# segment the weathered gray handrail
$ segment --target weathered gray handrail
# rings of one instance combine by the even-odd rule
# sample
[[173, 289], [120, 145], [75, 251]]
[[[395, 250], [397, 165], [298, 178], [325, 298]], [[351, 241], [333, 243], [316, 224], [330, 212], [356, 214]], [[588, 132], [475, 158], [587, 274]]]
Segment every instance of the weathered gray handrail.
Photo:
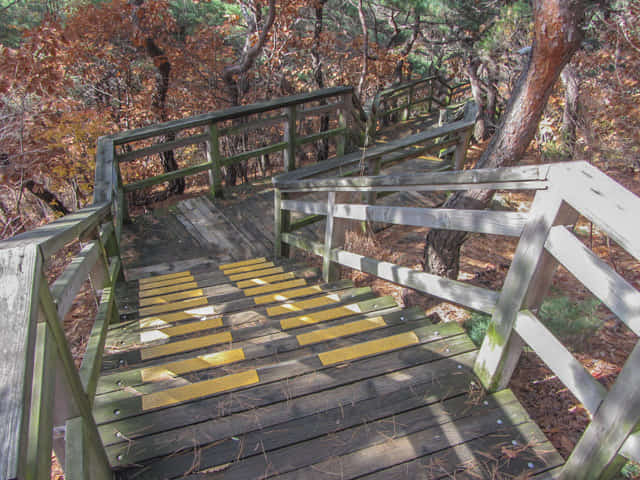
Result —
[[[409, 119], [413, 111], [420, 105], [427, 103], [426, 112], [432, 112], [433, 104], [443, 107], [449, 105], [454, 95], [468, 86], [468, 82], [457, 83], [452, 86], [439, 75], [432, 75], [389, 87], [378, 92], [367, 107], [368, 115], [368, 123], [367, 134], [369, 138], [369, 145], [373, 143], [377, 132], [380, 128], [379, 123], [384, 123], [388, 116], [401, 111], [400, 120], [405, 121]], [[444, 91], [441, 95], [437, 94], [439, 85]], [[388, 106], [388, 102], [393, 102], [395, 106]], [[421, 91], [426, 88], [428, 92]]]
[[[566, 463], [559, 477], [563, 479], [585, 479], [608, 478], [619, 470], [627, 459], [640, 460], [640, 433], [635, 433], [640, 425], [640, 345], [636, 346], [610, 391], [606, 390], [554, 336], [535, 315], [548, 291], [551, 278], [558, 264], [563, 265], [632, 330], [640, 335], [640, 292], [579, 241], [565, 226], [575, 224], [579, 213], [584, 216], [633, 256], [640, 261], [640, 226], [635, 219], [640, 208], [640, 199], [584, 161], [540, 166], [443, 172], [426, 174], [297, 180], [274, 180], [276, 187], [276, 255], [286, 255], [291, 246], [323, 257], [323, 276], [327, 280], [336, 278], [340, 264], [493, 316], [473, 370], [489, 391], [505, 388], [517, 363], [524, 341], [537, 353], [592, 414], [593, 419]], [[520, 237], [518, 247], [501, 291], [497, 292], [356, 254], [343, 249], [346, 221], [370, 221]], [[444, 190], [442, 189], [535, 190], [535, 198], [529, 213], [377, 206], [358, 203], [360, 192]], [[288, 219], [291, 211], [327, 217], [323, 244], [292, 233]], [[301, 192], [327, 192], [327, 201], [300, 201], [288, 197]]]
[[[136, 159], [190, 145], [205, 144], [207, 156], [206, 162], [123, 185], [121, 190], [125, 193], [207, 171], [210, 177], [211, 196], [222, 196], [222, 177], [221, 168], [243, 162], [249, 159], [283, 151], [285, 172], [296, 168], [296, 154], [299, 146], [327, 138], [337, 137], [336, 152], [338, 156], [344, 154], [352, 130], [351, 123], [358, 123], [357, 130], [361, 129], [358, 115], [353, 115], [353, 87], [335, 87], [243, 106], [236, 107], [111, 135], [103, 140], [106, 149], [111, 148], [116, 170], [116, 177], [120, 178], [119, 165]], [[221, 154], [220, 137], [242, 134], [252, 129], [281, 126], [284, 133], [282, 141], [259, 147], [226, 158]], [[337, 127], [304, 136], [299, 135], [301, 122], [312, 116], [325, 116], [337, 114]], [[205, 127], [203, 133], [191, 133], [183, 137], [117, 153], [116, 148], [147, 139], [169, 135], [173, 138], [181, 132]], [[302, 107], [313, 102], [321, 102], [320, 106]], [[262, 115], [256, 119], [249, 118], [257, 115]], [[122, 195], [123, 211], [125, 197]]]

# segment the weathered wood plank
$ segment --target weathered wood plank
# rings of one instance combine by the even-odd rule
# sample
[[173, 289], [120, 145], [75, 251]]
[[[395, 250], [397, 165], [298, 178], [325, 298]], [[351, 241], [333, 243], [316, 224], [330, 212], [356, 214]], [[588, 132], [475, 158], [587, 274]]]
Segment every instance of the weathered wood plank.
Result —
[[124, 456], [118, 463], [129, 464], [193, 447], [193, 438], [205, 439], [209, 442], [217, 442], [255, 430], [272, 427], [281, 423], [302, 418], [329, 410], [385, 396], [404, 389], [410, 390], [421, 385], [438, 385], [446, 378], [458, 378], [467, 384], [469, 380], [468, 367], [473, 363], [474, 353], [467, 353], [456, 356], [455, 360], [444, 359], [399, 370], [375, 375], [349, 383], [347, 378], [333, 385], [330, 395], [320, 389], [314, 393], [263, 406], [256, 406], [252, 415], [232, 415], [222, 416], [200, 423], [133, 440], [129, 445], [121, 443], [107, 448], [110, 458], [115, 459], [120, 455]]
[[312, 92], [278, 98], [267, 101], [245, 106], [239, 106], [178, 120], [118, 133], [109, 137], [116, 145], [127, 143], [182, 130], [217, 122], [221, 122], [273, 110], [315, 101], [351, 92], [353, 91], [353, 87], [335, 87], [317, 90]]
[[101, 224], [106, 216], [110, 214], [111, 204], [103, 203], [87, 207], [38, 228], [15, 236], [8, 240], [0, 242], [0, 250], [24, 247], [32, 244], [39, 245], [43, 258], [48, 258], [58, 250], [87, 231], [95, 228]]
[[[197, 423], [219, 417], [221, 413], [228, 414], [244, 411], [297, 397], [402, 369], [475, 350], [473, 344], [465, 335], [425, 344], [352, 362], [348, 368], [334, 367], [324, 368], [323, 375], [313, 372], [296, 376], [294, 371], [282, 372], [282, 368], [288, 369], [291, 364], [286, 364], [273, 372], [292, 376], [286, 382], [287, 388], [283, 389], [283, 384], [277, 381], [265, 383], [243, 390], [241, 398], [237, 393], [228, 393], [173, 407], [169, 410], [163, 409], [132, 417], [107, 423], [100, 427], [102, 437], [105, 445], [121, 442], [123, 438], [134, 439], [140, 436], [141, 432], [152, 434]], [[304, 369], [305, 365], [300, 362], [292, 362], [291, 367]], [[113, 412], [105, 411], [105, 417], [113, 418]], [[432, 335], [437, 331], [437, 327], [431, 329]], [[115, 435], [119, 432], [125, 437]], [[240, 397], [241, 401], [232, 401]], [[225, 406], [221, 412], [220, 406]]]
[[195, 144], [202, 144], [206, 142], [209, 136], [205, 133], [186, 137], [167, 142], [157, 144], [147, 147], [120, 154], [116, 156], [116, 161], [120, 163], [130, 161], [135, 159], [173, 150], [178, 148]]
[[113, 296], [113, 287], [106, 287], [103, 292], [100, 303], [87, 345], [79, 373], [81, 382], [91, 405], [94, 399], [99, 375], [106, 338], [108, 323], [115, 321], [116, 314], [115, 309], [115, 300]]
[[96, 159], [96, 165], [94, 179], [94, 185], [93, 204], [110, 203], [113, 197], [113, 191], [116, 186], [113, 175], [114, 170], [117, 166], [114, 160], [114, 146], [113, 141], [106, 137], [100, 137], [97, 142]]
[[[335, 204], [334, 217], [364, 221], [374, 221], [386, 223], [465, 231], [490, 234], [512, 236], [519, 237], [529, 216], [525, 213], [478, 210], [462, 210], [454, 209], [376, 206], [360, 204]], [[287, 200], [282, 203], [282, 208], [307, 214], [326, 215], [328, 210], [326, 203]]]
[[201, 164], [177, 170], [152, 177], [138, 181], [124, 184], [122, 188], [125, 193], [171, 181], [180, 178], [209, 170], [214, 166], [211, 162], [207, 162]]
[[590, 250], [563, 226], [552, 227], [544, 247], [570, 272], [578, 279], [633, 331], [636, 335], [640, 335], [640, 293], [613, 269]]
[[87, 279], [89, 274], [98, 260], [101, 253], [98, 241], [93, 241], [82, 248], [80, 252], [74, 257], [61, 275], [50, 287], [51, 293], [57, 306], [58, 314], [60, 318], [64, 318], [73, 305], [74, 300], [82, 286]]
[[0, 478], [5, 479], [19, 478], [25, 472], [27, 453], [29, 407], [31, 400], [31, 386], [34, 362], [33, 355], [36, 338], [36, 323], [38, 319], [38, 292], [40, 285], [42, 258], [36, 245], [24, 248], [0, 250], [0, 268], [3, 286], [0, 290], [0, 330], [5, 333], [0, 350], [0, 384], [4, 387], [0, 407], [0, 450], [2, 454], [0, 461]]
[[[233, 344], [231, 349], [217, 348], [215, 353], [196, 355], [192, 353], [190, 358], [147, 367], [138, 368], [110, 376], [110, 383], [117, 386], [117, 390], [113, 390], [98, 397], [100, 406], [108, 405], [135, 397], [169, 390], [213, 379], [257, 369], [272, 368], [281, 363], [295, 361], [333, 350], [350, 346], [354, 344], [383, 339], [392, 336], [400, 336], [423, 326], [425, 322], [417, 313], [406, 314], [405, 321], [400, 321], [398, 317], [403, 316], [396, 311], [382, 315], [387, 309], [341, 318], [327, 325], [321, 325], [314, 330], [308, 327], [303, 329], [298, 335], [287, 338], [275, 332], [261, 337], [256, 337]], [[269, 341], [273, 345], [265, 346], [261, 341]], [[306, 338], [311, 338], [313, 342], [305, 343]], [[362, 324], [370, 325], [363, 328]]]
[[[353, 403], [324, 411], [314, 415], [291, 420], [272, 427], [250, 432], [240, 436], [236, 442], [228, 438], [204, 449], [204, 455], [200, 457], [199, 469], [205, 469], [216, 465], [231, 464], [223, 471], [232, 478], [256, 478], [257, 471], [270, 472], [276, 474], [307, 466], [311, 455], [318, 459], [379, 442], [469, 415], [466, 392], [470, 378], [463, 374], [441, 381], [440, 388], [432, 383], [418, 385], [410, 389], [402, 389], [391, 394]], [[191, 453], [166, 461], [160, 461], [152, 465], [142, 478], [152, 478], [164, 469], [178, 476], [187, 472], [195, 456]], [[285, 446], [288, 453], [275, 451]], [[299, 442], [305, 442], [297, 446], [289, 446]], [[331, 435], [330, 441], [323, 435]]]
[[48, 369], [54, 364], [56, 347], [53, 341], [50, 330], [45, 321], [37, 324], [37, 336], [35, 350], [35, 358], [33, 368], [33, 382], [31, 386], [31, 401], [28, 420], [28, 441], [26, 455], [26, 471], [23, 478], [44, 479], [50, 479], [53, 419], [53, 405], [55, 390], [55, 375]]
[[251, 129], [268, 127], [272, 125], [278, 125], [282, 123], [282, 121], [286, 119], [286, 114], [279, 114], [261, 118], [260, 118], [242, 123], [235, 124], [230, 127], [222, 128], [220, 130], [220, 135], [232, 135], [244, 132]]
[[[58, 317], [56, 307], [47, 285], [46, 279], [42, 276], [38, 296], [44, 317], [54, 339], [58, 352], [55, 368], [61, 384], [56, 387], [56, 401], [54, 407], [54, 420], [67, 420], [76, 416], [82, 416], [86, 430], [87, 440], [94, 448], [95, 453], [94, 461], [105, 469], [109, 469], [105, 451], [101, 444], [96, 424], [95, 424], [88, 398], [84, 390], [79, 374], [72, 357], [62, 327], [62, 323]], [[67, 397], [60, 397], [59, 388], [66, 388]]]
[[[387, 262], [384, 262], [338, 249], [333, 249], [331, 253], [332, 260], [342, 265], [377, 276], [384, 279], [443, 299], [464, 306], [487, 313], [493, 312], [499, 297], [498, 293], [490, 290], [418, 271]], [[305, 239], [295, 234], [284, 234], [283, 240], [291, 245], [322, 256], [323, 248], [322, 244]]]
[[617, 457], [620, 450], [631, 434], [636, 430], [640, 420], [640, 391], [637, 387], [640, 381], [640, 344], [636, 344], [614, 384], [579, 441], [565, 465], [563, 474], [570, 478], [589, 480], [596, 479], [614, 463], [619, 463]]
[[[234, 348], [242, 342], [277, 333], [282, 329], [297, 328], [311, 324], [325, 322], [366, 313], [393, 308], [396, 304], [392, 297], [383, 297], [340, 306], [315, 313], [306, 313], [299, 317], [293, 317], [281, 320], [268, 320], [258, 326], [253, 327], [245, 325], [237, 326], [219, 332], [179, 339], [173, 339], [169, 338], [155, 342], [141, 348], [132, 350], [123, 350], [108, 356], [105, 361], [115, 365], [132, 366], [165, 357], [191, 352], [190, 355], [195, 356], [194, 352], [205, 349], [227, 349]], [[294, 326], [285, 328], [283, 322], [291, 322]], [[244, 348], [243, 357], [247, 358], [247, 352]], [[254, 353], [262, 355], [266, 352], [261, 351]], [[102, 404], [107, 400], [101, 399]], [[294, 324], [300, 319], [299, 324]], [[249, 349], [249, 353], [253, 350]]]
[[640, 236], [640, 222], [634, 221], [640, 208], [640, 198], [619, 184], [599, 170], [586, 162], [556, 163], [550, 171], [551, 181], [558, 184], [563, 198], [584, 216], [588, 218], [637, 259], [640, 259], [640, 244], [637, 240]]
[[520, 336], [536, 353], [580, 401], [592, 415], [596, 412], [607, 392], [606, 390], [562, 344], [530, 311], [522, 311], [517, 316], [515, 330]]
[[286, 151], [288, 147], [289, 143], [285, 141], [276, 143], [263, 147], [246, 152], [241, 153], [230, 157], [225, 158], [222, 162], [223, 165], [232, 165], [247, 160], [251, 158], [257, 157], [268, 154], [281, 151]]
[[[472, 185], [477, 189], [487, 188], [484, 184], [496, 185], [501, 183], [522, 182], [546, 182], [549, 165], [535, 166], [509, 167], [494, 169], [486, 169], [414, 174], [375, 176], [366, 177], [289, 180], [294, 175], [284, 174], [274, 177], [273, 182], [276, 187], [284, 190], [302, 188], [309, 190], [315, 190], [321, 187], [336, 189], [354, 189], [360, 187], [395, 187], [419, 185], [431, 186], [444, 185], [464, 185], [467, 190]], [[369, 149], [366, 154], [367, 158], [372, 158], [379, 154], [389, 153], [394, 150], [400, 150], [427, 141], [421, 137], [410, 136], [400, 141], [392, 142]], [[359, 159], [362, 155], [359, 151], [353, 156]], [[300, 171], [295, 174], [301, 176], [305, 173]]]
[[455, 475], [455, 480], [476, 480], [499, 475], [503, 478], [518, 478], [518, 475], [533, 479], [542, 478], [547, 470], [563, 463], [562, 458], [534, 423], [525, 423], [513, 427], [512, 430], [489, 435], [428, 455], [361, 477], [362, 480], [403, 480], [409, 478], [413, 480], [443, 480]]
[[[463, 403], [467, 398], [455, 399], [440, 405], [428, 406], [396, 417], [408, 421], [395, 423], [386, 418], [372, 425], [372, 432], [344, 431], [344, 435], [354, 434], [355, 439], [328, 445], [326, 439], [299, 444], [270, 453], [266, 458], [270, 463], [269, 468], [281, 480], [302, 479], [309, 480], [337, 478], [348, 480], [414, 459], [418, 456], [437, 452], [452, 445], [459, 444], [497, 432], [504, 432], [528, 421], [528, 416], [510, 391], [506, 390], [486, 398], [487, 406], [471, 409]], [[227, 479], [254, 478], [258, 471], [264, 471], [264, 463], [255, 465], [245, 461], [237, 464], [216, 475], [208, 475], [212, 479], [223, 477]], [[415, 413], [423, 413], [423, 418], [413, 418]], [[257, 463], [266, 459], [262, 457], [254, 457]], [[317, 446], [321, 441], [325, 448]], [[187, 478], [199, 478], [195, 475]], [[444, 405], [445, 411], [439, 410]], [[451, 411], [451, 418], [446, 414]]]
[[544, 252], [544, 243], [560, 211], [562, 200], [556, 190], [537, 191], [530, 212], [530, 218], [521, 236], [511, 265], [509, 269], [486, 335], [480, 351], [475, 371], [487, 390], [492, 391], [505, 388], [515, 367], [521, 348], [514, 343], [520, 339], [512, 335], [513, 326], [526, 298], [530, 293], [531, 282], [535, 274]]

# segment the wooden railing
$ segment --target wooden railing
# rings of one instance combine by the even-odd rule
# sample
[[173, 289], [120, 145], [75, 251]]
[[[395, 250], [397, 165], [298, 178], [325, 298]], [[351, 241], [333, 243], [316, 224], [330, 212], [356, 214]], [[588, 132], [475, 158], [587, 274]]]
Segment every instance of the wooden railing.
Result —
[[391, 121], [394, 117], [401, 121], [406, 121], [416, 112], [431, 114], [435, 111], [434, 104], [439, 108], [449, 106], [453, 98], [469, 86], [467, 82], [451, 84], [438, 75], [434, 75], [413, 80], [402, 84], [394, 85], [378, 92], [366, 109], [369, 123], [367, 129], [371, 144], [375, 138], [377, 131]]
[[[118, 251], [118, 235], [112, 219], [117, 203], [101, 201], [47, 225], [0, 243], [0, 326], [3, 332], [0, 378], [2, 389], [0, 436], [0, 479], [49, 479], [52, 447], [64, 468], [67, 479], [112, 479], [111, 470], [92, 415], [92, 406], [101, 365], [108, 323], [119, 321], [113, 288], [121, 275], [121, 263]], [[91, 283], [99, 306], [80, 369], [76, 368], [63, 328], [63, 320], [72, 307], [75, 298], [88, 278]], [[50, 286], [44, 273], [47, 261], [70, 242], [81, 242], [81, 248], [58, 278]], [[96, 197], [101, 198], [112, 193], [111, 183], [113, 170], [99, 160]]]
[[[592, 415], [593, 419], [566, 463], [559, 478], [576, 479], [608, 478], [620, 469], [626, 459], [640, 460], [640, 433], [635, 433], [640, 425], [640, 344], [635, 347], [613, 386], [608, 392], [554, 336], [536, 316], [557, 265], [561, 264], [579, 280], [634, 332], [640, 336], [640, 293], [572, 234], [570, 228], [581, 214], [635, 258], [640, 260], [640, 225], [637, 221], [640, 199], [589, 164], [577, 162], [529, 167], [518, 167], [494, 170], [472, 170], [426, 174], [298, 180], [274, 177], [276, 189], [276, 255], [284, 255], [290, 246], [322, 256], [324, 280], [336, 278], [339, 266], [346, 266], [451, 302], [492, 315], [492, 321], [477, 358], [474, 370], [487, 389], [493, 391], [506, 387], [517, 363], [524, 341], [540, 356]], [[349, 221], [369, 221], [519, 237], [519, 242], [502, 290], [498, 292], [357, 254], [344, 249], [344, 234]], [[461, 191], [470, 189], [507, 190], [535, 190], [535, 198], [528, 213], [481, 210], [459, 210], [380, 206], [359, 203], [363, 192], [434, 191]], [[326, 216], [324, 243], [316, 242], [288, 230], [286, 219], [291, 211]], [[306, 201], [292, 199], [313, 192], [327, 192], [327, 201]]]
[[[209, 172], [210, 194], [216, 198], [222, 195], [222, 168], [242, 163], [250, 159], [283, 151], [283, 171], [290, 171], [296, 168], [296, 158], [301, 146], [321, 140], [336, 138], [335, 153], [338, 157], [344, 154], [352, 137], [359, 137], [362, 120], [358, 112], [354, 112], [352, 101], [354, 90], [350, 87], [336, 87], [244, 106], [236, 107], [120, 133], [103, 139], [104, 150], [113, 150], [114, 161], [118, 168], [118, 179], [122, 176], [119, 172], [120, 164], [160, 153], [191, 145], [204, 144], [206, 153], [206, 162], [122, 185], [122, 191], [126, 193], [204, 172]], [[225, 137], [241, 138], [255, 129], [274, 129], [270, 136], [279, 138], [264, 146], [249, 147], [240, 153], [224, 157], [220, 141]], [[324, 117], [335, 125], [327, 130], [305, 135], [300, 134], [304, 122], [315, 117]], [[140, 147], [133, 144], [147, 141], [156, 137], [171, 137], [170, 141], [165, 140]]]
[[[336, 138], [335, 154], [341, 158], [354, 138], [361, 139], [367, 121], [366, 114], [353, 99], [351, 88], [339, 87], [221, 111], [102, 137], [98, 140], [93, 205], [0, 244], [0, 327], [4, 333], [0, 361], [0, 384], [2, 388], [0, 407], [0, 479], [50, 479], [52, 447], [64, 469], [66, 479], [107, 479], [113, 476], [91, 412], [100, 368], [108, 324], [120, 321], [115, 301], [114, 288], [122, 273], [119, 245], [123, 222], [127, 216], [126, 192], [206, 171], [210, 172], [212, 195], [220, 195], [222, 167], [275, 151], [284, 151], [284, 170], [295, 169], [297, 149], [302, 145], [326, 138]], [[205, 143], [207, 162], [124, 185], [119, 164], [181, 147]], [[95, 292], [98, 309], [81, 367], [77, 369], [61, 323], [88, 278]], [[282, 127], [283, 140], [226, 158], [221, 155], [220, 138], [274, 125]], [[47, 261], [73, 242], [80, 242], [80, 249], [60, 276], [49, 285], [45, 273]], [[300, 136], [302, 118], [335, 115], [335, 128]], [[173, 140], [148, 144], [148, 139], [165, 135]]]

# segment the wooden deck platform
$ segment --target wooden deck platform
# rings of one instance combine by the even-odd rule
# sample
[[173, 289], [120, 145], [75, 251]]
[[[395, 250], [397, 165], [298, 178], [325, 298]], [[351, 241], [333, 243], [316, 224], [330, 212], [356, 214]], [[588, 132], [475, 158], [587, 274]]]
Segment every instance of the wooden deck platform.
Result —
[[141, 278], [129, 282], [119, 293], [119, 307], [130, 320], [110, 326], [103, 368], [94, 405], [94, 415], [110, 461], [124, 479], [197, 478], [251, 479], [264, 478], [310, 479], [391, 478], [548, 478], [563, 461], [508, 389], [486, 396], [471, 370], [477, 349], [457, 323], [433, 325], [420, 309], [400, 309], [391, 297], [376, 297], [369, 288], [356, 288], [348, 281], [320, 284], [315, 270], [287, 262], [271, 262], [264, 257], [222, 266], [209, 256], [136, 270]]

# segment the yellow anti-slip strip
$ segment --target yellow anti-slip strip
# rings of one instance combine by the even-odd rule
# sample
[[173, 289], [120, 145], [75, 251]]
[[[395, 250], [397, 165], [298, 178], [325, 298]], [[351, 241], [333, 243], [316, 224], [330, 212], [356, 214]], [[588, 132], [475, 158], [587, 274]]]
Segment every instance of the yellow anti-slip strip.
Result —
[[226, 275], [231, 275], [258, 270], [275, 267], [275, 265], [271, 262], [263, 262], [265, 263], [254, 264], [242, 267], [238, 267], [222, 271]]
[[284, 272], [283, 267], [277, 267], [273, 268], [267, 268], [263, 270], [256, 271], [252, 271], [228, 276], [230, 281], [235, 282], [241, 280], [250, 279]]
[[256, 258], [232, 263], [222, 264], [218, 266], [222, 270], [226, 270], [241, 267], [258, 263], [262, 263], [266, 261], [266, 257], [259, 257], [261, 258]]
[[220, 328], [223, 324], [222, 318], [213, 318], [202, 321], [189, 323], [188, 324], [165, 328], [165, 329], [144, 331], [140, 333], [140, 341], [144, 343], [197, 332], [216, 328]]
[[214, 334], [179, 341], [157, 346], [149, 347], [139, 350], [140, 354], [141, 360], [146, 360], [181, 353], [219, 344], [232, 342], [232, 336], [230, 332], [222, 332]]
[[[191, 311], [184, 311], [152, 316], [140, 319], [138, 323], [139, 328], [143, 329], [147, 328], [160, 327], [184, 320], [197, 319], [205, 319], [214, 314], [213, 307], [205, 307]], [[207, 310], [206, 312], [202, 310]]]
[[415, 345], [419, 343], [419, 338], [413, 331], [401, 334], [358, 344], [321, 353], [317, 355], [323, 365], [331, 365], [355, 359], [403, 348], [411, 345]]
[[272, 283], [294, 278], [295, 274], [292, 272], [285, 273], [255, 278], [250, 278], [250, 279], [237, 282], [236, 285], [239, 288], [243, 288], [259, 286]]
[[207, 298], [203, 297], [186, 300], [176, 302], [152, 306], [139, 309], [139, 315], [144, 316], [167, 312], [175, 310], [184, 310], [208, 304]]
[[183, 283], [192, 282], [196, 279], [191, 275], [187, 275], [181, 277], [168, 279], [150, 283], [140, 284], [139, 287], [140, 292], [146, 292], [147, 290], [156, 289], [162, 287], [183, 284]]
[[329, 294], [324, 296], [312, 298], [312, 299], [289, 303], [272, 307], [268, 307], [266, 311], [268, 316], [272, 317], [284, 314], [302, 311], [309, 309], [317, 308], [337, 303], [341, 300], [340, 296], [337, 294]]
[[256, 297], [254, 297], [254, 301], [257, 305], [269, 303], [279, 302], [283, 302], [297, 297], [306, 296], [322, 292], [322, 288], [318, 286], [313, 286], [292, 290]]
[[288, 281], [264, 285], [258, 287], [248, 288], [243, 290], [244, 296], [252, 296], [256, 295], [263, 294], [270, 292], [278, 291], [290, 288], [303, 286], [307, 284], [305, 279], [295, 279]]
[[180, 300], [185, 300], [185, 299], [201, 297], [204, 295], [204, 291], [201, 289], [194, 289], [181, 292], [157, 296], [144, 298], [140, 299], [139, 305], [143, 307], [152, 305], [163, 304], [174, 302]]
[[256, 370], [250, 370], [248, 371], [200, 382], [142, 396], [142, 411], [168, 406], [211, 395], [259, 383], [260, 379]]
[[191, 275], [191, 271], [183, 271], [174, 273], [155, 276], [142, 278], [138, 280], [138, 285], [146, 285], [151, 283], [155, 283], [161, 281], [168, 280]]
[[305, 315], [284, 319], [280, 321], [281, 328], [284, 330], [306, 326], [317, 323], [345, 317], [362, 312], [358, 304], [353, 304]]
[[387, 326], [387, 324], [382, 317], [373, 317], [375, 318], [366, 319], [348, 323], [346, 324], [301, 334], [296, 337], [300, 345], [303, 346], [331, 340], [343, 337], [357, 334]]
[[176, 284], [164, 287], [148, 289], [149, 290], [143, 290], [139, 292], [139, 298], [143, 298], [171, 293], [178, 291], [185, 290], [189, 290], [194, 289], [198, 287], [198, 283], [194, 281], [190, 281], [184, 283]]
[[140, 370], [142, 383], [168, 380], [177, 376], [206, 369], [228, 364], [244, 360], [245, 356], [242, 349], [235, 349], [233, 350], [219, 352], [203, 355], [197, 357], [169, 363], [158, 366], [144, 368]]

